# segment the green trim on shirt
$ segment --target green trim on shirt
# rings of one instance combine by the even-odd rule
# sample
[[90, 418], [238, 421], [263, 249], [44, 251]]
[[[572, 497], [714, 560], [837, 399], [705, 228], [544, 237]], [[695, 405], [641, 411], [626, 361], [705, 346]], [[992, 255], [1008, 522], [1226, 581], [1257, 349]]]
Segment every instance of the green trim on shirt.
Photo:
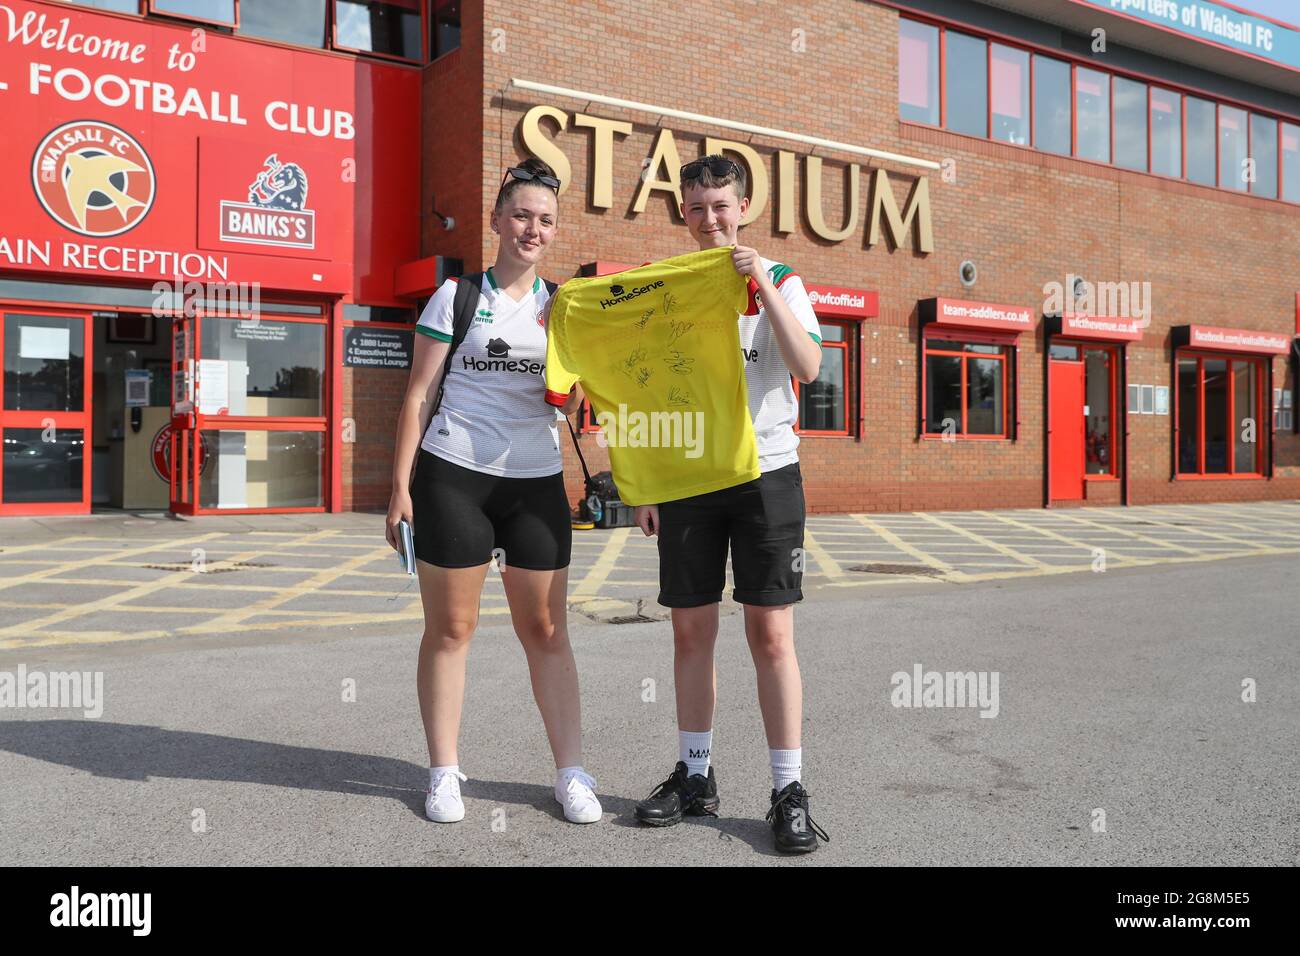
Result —
[[822, 340], [820, 336], [811, 332], [807, 332], [810, 336], [819, 346], [822, 344]]
[[486, 271], [486, 276], [487, 278], [493, 291], [499, 291], [499, 288], [490, 266]]
[[415, 330], [420, 333], [431, 337], [438, 341], [448, 343], [452, 341], [452, 335], [435, 330], [427, 326], [420, 325], [416, 325]]
[[539, 276], [535, 276], [535, 280], [532, 291], [535, 293], [541, 291], [542, 285], [542, 281]]
[[789, 276], [793, 274], [793, 269], [786, 265], [781, 263], [775, 263], [768, 271], [774, 286], [779, 287], [782, 281]]

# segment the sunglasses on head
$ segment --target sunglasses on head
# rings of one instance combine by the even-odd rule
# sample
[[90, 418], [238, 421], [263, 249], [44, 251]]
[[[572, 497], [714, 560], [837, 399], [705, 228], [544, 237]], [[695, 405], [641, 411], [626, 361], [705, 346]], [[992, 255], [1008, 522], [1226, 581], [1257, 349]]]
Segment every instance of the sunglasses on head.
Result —
[[730, 159], [720, 158], [694, 160], [682, 166], [680, 172], [680, 179], [685, 180], [698, 178], [703, 175], [703, 170], [707, 168], [712, 175], [719, 177], [725, 177], [738, 168], [736, 163]]
[[520, 167], [510, 167], [506, 171], [501, 184], [503, 188], [510, 177], [526, 182], [535, 181], [558, 192], [560, 185], [559, 180], [552, 176], [537, 174]]

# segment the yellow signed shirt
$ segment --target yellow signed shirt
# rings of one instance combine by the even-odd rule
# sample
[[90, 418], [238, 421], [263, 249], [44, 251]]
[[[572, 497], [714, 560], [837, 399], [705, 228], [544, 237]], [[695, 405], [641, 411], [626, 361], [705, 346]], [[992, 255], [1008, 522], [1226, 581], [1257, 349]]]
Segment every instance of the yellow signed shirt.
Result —
[[657, 504], [731, 487], [757, 478], [760, 474], [736, 318], [747, 306], [747, 284], [731, 263], [732, 246], [682, 255], [617, 274], [566, 281], [556, 294], [549, 321], [545, 377], [548, 403], [562, 406], [575, 382], [581, 381], [608, 442], [612, 473], [623, 502], [634, 505]]

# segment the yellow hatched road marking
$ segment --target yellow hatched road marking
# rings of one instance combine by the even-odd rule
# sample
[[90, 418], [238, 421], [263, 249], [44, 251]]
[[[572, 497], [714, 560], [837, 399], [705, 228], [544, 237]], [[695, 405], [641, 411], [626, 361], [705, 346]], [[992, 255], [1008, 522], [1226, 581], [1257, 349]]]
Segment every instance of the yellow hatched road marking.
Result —
[[632, 529], [624, 527], [613, 531], [594, 563], [571, 593], [570, 601], [582, 601], [595, 597], [608, 576], [616, 566], [618, 558]]
[[[26, 583], [45, 580], [58, 571], [76, 569], [103, 562], [100, 557], [94, 557], [65, 562], [56, 567], [37, 571], [11, 578], [0, 579], [0, 591]], [[132, 556], [158, 550], [165, 547], [171, 547], [181, 549], [187, 544], [191, 545], [218, 537], [223, 532], [215, 532], [178, 542], [165, 542], [113, 552], [120, 556]]]
[[899, 550], [915, 558], [928, 566], [942, 571], [948, 579], [955, 581], [965, 581], [970, 578], [964, 572], [958, 571], [951, 565], [920, 550], [904, 540], [892, 531], [863, 514], [852, 514], [852, 518]]
[[823, 569], [826, 577], [839, 578], [844, 576], [844, 572], [839, 564], [816, 539], [810, 530], [806, 525], [804, 535], [805, 551], [813, 556], [819, 567]]
[[944, 520], [936, 516], [923, 513], [922, 516], [932, 523], [952, 531], [988, 548], [1032, 567], [1042, 568], [1049, 567], [1046, 563], [1034, 557], [1019, 552], [1002, 543]]
[[1130, 537], [1145, 543], [1192, 554], [1201, 554], [1197, 549], [1174, 543], [1146, 537], [1141, 533], [1129, 530], [1121, 526], [1115, 526], [1103, 523], [1099, 520], [1071, 514], [1059, 513], [1058, 517], [1084, 524]]
[[[1047, 536], [1082, 549], [1090, 554], [1101, 546], [1093, 545], [1078, 541], [1067, 537], [1047, 528], [1041, 528], [1027, 522], [990, 512], [980, 511], [978, 514], [996, 518], [1006, 523]], [[1138, 560], [1114, 551], [1109, 548], [1102, 548], [1107, 557], [1107, 561], [1113, 564], [1120, 564]]]

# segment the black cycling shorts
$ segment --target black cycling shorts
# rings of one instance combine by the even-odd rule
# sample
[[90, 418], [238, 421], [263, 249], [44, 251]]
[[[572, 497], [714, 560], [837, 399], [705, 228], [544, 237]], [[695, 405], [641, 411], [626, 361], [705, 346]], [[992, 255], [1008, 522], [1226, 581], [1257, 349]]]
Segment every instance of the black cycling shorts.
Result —
[[536, 478], [500, 477], [468, 469], [420, 449], [411, 487], [414, 551], [418, 560], [447, 569], [479, 566], [490, 562], [494, 549], [501, 549], [503, 565], [528, 570], [558, 570], [570, 564], [572, 531], [569, 506], [562, 473]]
[[737, 603], [758, 606], [778, 606], [802, 601], [803, 540], [805, 520], [805, 506], [800, 468], [797, 462], [737, 486], [659, 505], [660, 605], [687, 608], [720, 602], [725, 583], [727, 553], [730, 546], [734, 584], [733, 597]]

